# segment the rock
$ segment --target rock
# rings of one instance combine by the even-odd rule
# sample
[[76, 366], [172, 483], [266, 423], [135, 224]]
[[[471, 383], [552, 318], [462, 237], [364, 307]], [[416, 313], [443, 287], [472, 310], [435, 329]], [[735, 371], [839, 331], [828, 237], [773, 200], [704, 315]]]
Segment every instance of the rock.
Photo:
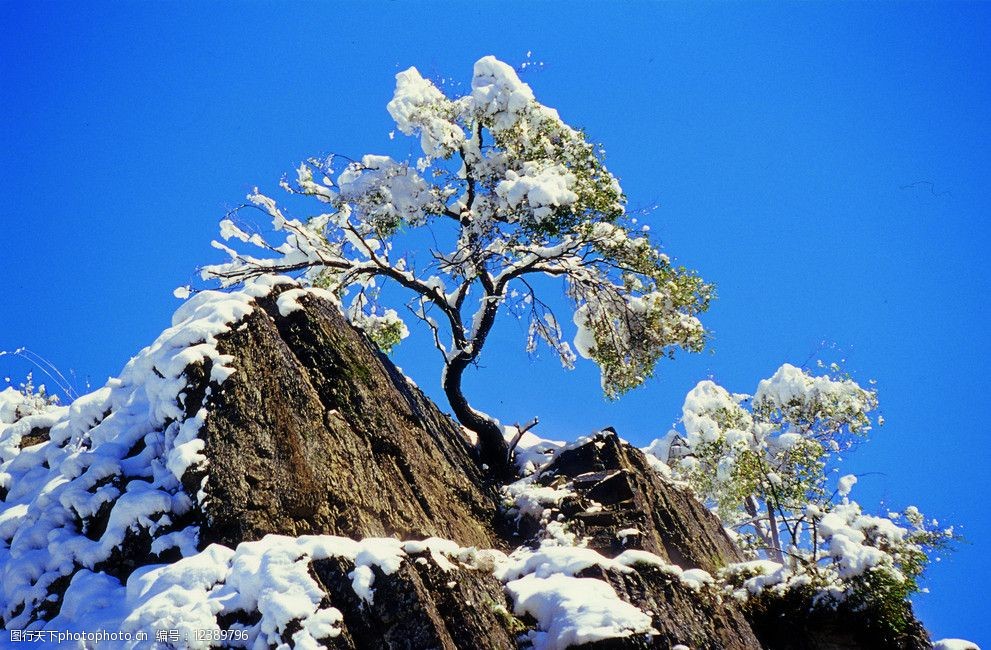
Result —
[[[540, 472], [536, 482], [546, 485], [568, 481], [573, 485], [574, 494], [559, 506], [575, 535], [589, 538], [588, 546], [612, 558], [627, 549], [639, 549], [651, 552], [682, 568], [700, 568], [713, 574], [728, 563], [743, 560], [740, 552], [731, 541], [716, 518], [685, 489], [672, 484], [651, 468], [643, 452], [622, 441], [615, 433], [600, 433], [588, 442], [562, 452]], [[636, 529], [636, 533], [619, 534]]]
[[783, 596], [766, 595], [747, 601], [746, 614], [763, 647], [769, 650], [858, 650], [874, 648], [881, 650], [927, 650], [933, 647], [929, 635], [913, 614], [910, 603], [904, 602], [891, 604], [895, 611], [881, 611], [877, 604], [862, 607], [845, 603], [835, 607], [809, 605], [813, 595], [791, 592]]
[[[727, 536], [719, 521], [684, 489], [672, 484], [651, 468], [642, 451], [626, 444], [613, 431], [600, 433], [584, 443], [559, 453], [535, 478], [537, 485], [568, 485], [574, 494], [563, 499], [558, 508], [545, 515], [550, 521], [563, 521], [573, 535], [587, 539], [587, 546], [610, 558], [630, 549], [644, 550], [682, 569], [700, 569], [713, 574], [728, 563], [741, 560], [740, 552]], [[681, 581], [677, 575], [645, 563], [632, 572], [619, 572], [591, 566], [578, 575], [607, 581], [622, 599], [651, 614], [656, 634], [647, 639], [633, 635], [610, 645], [588, 644], [588, 648], [669, 648], [680, 643], [694, 649], [746, 649], [760, 646], [746, 619], [731, 601], [725, 601], [711, 588], [694, 589]], [[536, 531], [540, 524], [533, 520], [523, 523], [524, 530]]]
[[19, 445], [21, 449], [48, 441], [50, 433], [50, 429], [45, 427], [35, 427], [21, 439]]
[[[698, 650], [928, 648], [928, 638], [907, 607], [894, 612], [810, 609], [811, 598], [752, 599], [745, 612], [710, 579], [722, 567], [743, 558], [716, 518], [686, 490], [661, 476], [643, 453], [608, 431], [561, 451], [532, 477], [513, 484], [553, 493], [554, 503], [518, 518], [504, 507], [506, 494], [480, 471], [467, 437], [344, 317], [326, 294], [296, 287], [287, 279], [266, 278], [230, 294], [204, 292], [179, 309], [174, 325], [130, 362], [121, 376], [70, 406], [18, 410], [21, 397], [7, 392], [0, 426], [0, 624], [11, 629], [96, 629], [153, 632], [159, 629], [236, 631], [253, 647], [295, 646], [358, 649], [446, 649], [563, 647], [567, 638], [597, 650], [686, 647]], [[559, 594], [575, 585], [597, 593], [598, 633], [566, 629], [586, 612], [580, 593]], [[548, 539], [551, 526], [585, 546], [529, 549]], [[880, 627], [879, 620], [901, 620], [898, 630]], [[521, 587], [538, 596], [527, 606]]]
[[489, 572], [466, 568], [445, 571], [432, 560], [429, 553], [414, 554], [391, 576], [376, 571], [373, 603], [366, 603], [354, 593], [349, 575], [355, 569], [353, 564], [336, 558], [314, 562], [313, 570], [334, 604], [343, 614], [344, 625], [357, 648], [398, 650], [480, 648], [496, 650], [517, 648], [516, 634], [527, 627], [509, 612], [511, 608], [500, 582]]
[[[732, 601], [725, 600], [712, 588], [694, 589], [686, 585], [677, 577], [649, 565], [640, 565], [635, 572], [623, 573], [595, 568], [585, 570], [580, 575], [602, 579], [609, 583], [624, 600], [635, 604], [644, 611], [651, 613], [653, 626], [657, 632], [646, 645], [632, 645], [629, 647], [669, 648], [682, 644], [694, 650], [746, 650], [762, 647], [748, 622]], [[643, 644], [643, 640], [630, 638], [636, 644]]]
[[[207, 467], [191, 470], [182, 482], [192, 494], [207, 475], [205, 518], [200, 539], [233, 546], [269, 534], [331, 534], [349, 537], [394, 536], [405, 539], [438, 536], [483, 548], [501, 545], [493, 531], [497, 501], [495, 489], [486, 483], [473, 459], [473, 451], [458, 425], [442, 413], [356, 330], [345, 322], [337, 306], [325, 299], [307, 293], [297, 300], [301, 308], [282, 317], [275, 301], [283, 288], [277, 287], [240, 325], [219, 339], [218, 350], [233, 357], [234, 374], [207, 398], [212, 412], [199, 434], [206, 444]], [[198, 373], [205, 378], [211, 371], [203, 367]]]

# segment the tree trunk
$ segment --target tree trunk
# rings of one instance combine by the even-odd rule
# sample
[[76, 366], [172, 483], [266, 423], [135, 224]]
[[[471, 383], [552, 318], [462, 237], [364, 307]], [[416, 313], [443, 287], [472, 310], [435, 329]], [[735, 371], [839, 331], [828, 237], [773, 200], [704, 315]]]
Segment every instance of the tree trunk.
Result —
[[783, 564], [784, 562], [783, 552], [781, 545], [777, 522], [771, 502], [766, 502], [768, 514], [768, 519], [772, 541], [774, 557], [778, 563]]
[[442, 385], [455, 416], [462, 425], [476, 433], [479, 462], [488, 466], [488, 474], [502, 478], [508, 477], [512, 474], [508, 456], [508, 447], [501, 428], [493, 418], [471, 407], [462, 391], [463, 373], [471, 362], [466, 355], [460, 355], [448, 363], [443, 378]]

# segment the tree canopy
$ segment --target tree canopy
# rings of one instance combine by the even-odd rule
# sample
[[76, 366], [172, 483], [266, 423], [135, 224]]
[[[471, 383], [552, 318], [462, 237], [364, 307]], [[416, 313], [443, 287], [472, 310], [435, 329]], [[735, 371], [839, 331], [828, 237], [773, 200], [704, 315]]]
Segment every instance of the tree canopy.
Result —
[[753, 395], [731, 393], [711, 380], [701, 381], [685, 398], [680, 428], [653, 442], [648, 450], [667, 463], [671, 477], [686, 482], [720, 517], [756, 561], [732, 568], [728, 581], [746, 592], [758, 593], [766, 587], [780, 590], [811, 587], [817, 594], [839, 598], [851, 596], [890, 606], [889, 622], [897, 627], [902, 621], [902, 600], [919, 588], [918, 581], [934, 550], [947, 546], [954, 538], [953, 528], [943, 528], [913, 507], [880, 515], [867, 514], [849, 497], [858, 477], [848, 474], [832, 480], [840, 456], [865, 437], [879, 417], [872, 417], [879, 403], [875, 392], [840, 374], [834, 363], [827, 374], [817, 375], [785, 363], [768, 379], [760, 381]]
[[[527, 351], [544, 341], [568, 369], [581, 355], [599, 365], [604, 394], [612, 399], [650, 378], [659, 359], [680, 350], [700, 351], [707, 335], [697, 316], [708, 307], [713, 288], [694, 273], [673, 263], [625, 211], [626, 199], [616, 177], [603, 165], [603, 149], [563, 121], [555, 110], [541, 104], [512, 67], [489, 56], [476, 61], [469, 94], [451, 99], [413, 67], [396, 75], [395, 93], [387, 108], [401, 134], [418, 138], [422, 155], [413, 161], [372, 154], [353, 159], [338, 155], [308, 159], [297, 168], [295, 180], [280, 183], [287, 193], [316, 199], [311, 215], [295, 218], [274, 199], [256, 190], [244, 207], [260, 208], [271, 220], [274, 235], [267, 237], [235, 220], [236, 210], [221, 222], [221, 238], [257, 246], [264, 254], [253, 256], [220, 241], [213, 244], [230, 255], [229, 262], [205, 267], [201, 274], [226, 286], [266, 273], [292, 273], [339, 296], [350, 319], [387, 351], [409, 334], [400, 310], [380, 304], [381, 288], [390, 282], [409, 292], [408, 313], [428, 327], [443, 361], [442, 385], [461, 424], [477, 433], [482, 462], [503, 467], [508, 460], [503, 434], [495, 419], [471, 407], [462, 391], [463, 372], [477, 361], [501, 309], [525, 315], [528, 321]], [[561, 322], [533, 280], [537, 275], [564, 279], [577, 335], [569, 342]], [[409, 244], [412, 233], [428, 228], [433, 242], [424, 254]]]

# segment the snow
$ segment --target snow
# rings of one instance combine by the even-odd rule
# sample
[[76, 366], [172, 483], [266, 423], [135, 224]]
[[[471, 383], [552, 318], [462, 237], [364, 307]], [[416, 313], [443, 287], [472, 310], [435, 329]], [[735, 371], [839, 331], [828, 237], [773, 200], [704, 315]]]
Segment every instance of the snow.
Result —
[[[0, 484], [8, 490], [0, 506], [0, 614], [10, 628], [32, 625], [33, 612], [46, 601], [53, 581], [76, 575], [82, 590], [106, 579], [84, 577], [108, 561], [129, 536], [149, 534], [155, 553], [177, 548], [182, 555], [196, 552], [196, 530], [175, 527], [194, 502], [183, 490], [179, 479], [192, 467], [204, 467], [203, 441], [196, 436], [209, 415], [209, 407], [185, 403], [187, 383], [184, 372], [189, 363], [209, 363], [218, 385], [231, 376], [233, 359], [216, 350], [217, 339], [254, 309], [254, 301], [288, 278], [262, 277], [231, 293], [200, 291], [176, 310], [171, 326], [127, 363], [120, 375], [101, 388], [76, 400], [70, 407], [29, 404], [9, 390], [0, 393]], [[34, 428], [50, 429], [49, 440], [20, 450], [19, 441]], [[107, 507], [104, 530], [90, 530], [91, 522]]]
[[[683, 422], [688, 443], [693, 447], [699, 444], [715, 442], [721, 437], [726, 413], [735, 414], [749, 425], [750, 417], [739, 405], [738, 400], [722, 387], [709, 380], [699, 382], [687, 395], [683, 407]], [[742, 428], [738, 424], [735, 429]]]
[[503, 488], [504, 493], [509, 497], [514, 507], [520, 515], [528, 515], [540, 519], [545, 510], [557, 505], [565, 498], [574, 493], [566, 486], [558, 487], [544, 486], [536, 483], [531, 480], [524, 479], [508, 485]]
[[682, 571], [680, 575], [681, 582], [695, 591], [700, 591], [706, 586], [714, 583], [714, 580], [709, 573], [701, 569], [691, 569]]
[[979, 646], [972, 642], [961, 639], [951, 638], [946, 638], [934, 642], [933, 646], [933, 650], [980, 650]]
[[305, 289], [297, 288], [293, 288], [282, 292], [278, 297], [276, 302], [280, 315], [287, 317], [294, 312], [301, 311], [304, 307], [299, 303], [299, 299], [308, 294]]
[[583, 305], [574, 310], [573, 321], [577, 329], [573, 342], [575, 351], [581, 356], [586, 359], [591, 359], [596, 346], [594, 335], [588, 318], [589, 306]]
[[525, 162], [520, 172], [508, 169], [504, 180], [497, 185], [495, 190], [497, 195], [504, 200], [509, 207], [516, 208], [525, 200], [538, 221], [551, 215], [553, 208], [570, 205], [578, 200], [578, 195], [572, 190], [577, 178], [562, 165], [546, 165], [533, 162]]
[[541, 631], [531, 636], [535, 650], [562, 650], [571, 646], [612, 638], [653, 633], [651, 617], [634, 606], [620, 599], [609, 584], [597, 579], [555, 575], [540, 577], [531, 574], [507, 584], [507, 590], [514, 602], [514, 613], [518, 615], [529, 614], [535, 618]]
[[[351, 163], [337, 178], [341, 199], [352, 202], [360, 219], [373, 223], [388, 224], [399, 218], [408, 223], [419, 223], [424, 216], [424, 210], [438, 201], [430, 186], [416, 171], [406, 164], [398, 162], [386, 156], [365, 155], [359, 163]], [[362, 250], [363, 246], [359, 244], [356, 248]]]
[[473, 107], [482, 114], [492, 118], [492, 130], [496, 132], [514, 127], [521, 114], [535, 101], [533, 93], [529, 86], [521, 81], [513, 68], [490, 55], [478, 60], [474, 66], [471, 99]]
[[622, 572], [629, 572], [630, 568], [618, 560], [612, 560], [589, 548], [558, 546], [545, 546], [534, 551], [524, 548], [518, 549], [508, 556], [506, 563], [496, 571], [497, 577], [504, 581], [514, 580], [526, 575], [532, 574], [539, 578], [545, 578], [557, 574], [573, 576], [583, 570], [593, 566], [597, 566]]
[[464, 549], [454, 542], [440, 538], [432, 537], [425, 540], [419, 541], [408, 541], [403, 544], [403, 551], [408, 554], [419, 554], [425, 552], [429, 553], [433, 561], [441, 570], [448, 571], [456, 570], [457, 566], [447, 559], [449, 556], [456, 557], [460, 555]]
[[433, 83], [423, 78], [414, 66], [397, 74], [395, 92], [393, 98], [387, 105], [388, 112], [394, 119], [399, 130], [407, 136], [419, 131], [421, 135], [421, 146], [424, 154], [430, 157], [444, 157], [456, 149], [465, 139], [464, 131], [449, 120], [455, 110], [452, 104]]
[[788, 568], [781, 564], [768, 560], [761, 559], [732, 564], [722, 569], [719, 575], [723, 581], [731, 583], [739, 583], [740, 587], [733, 591], [733, 596], [740, 600], [744, 600], [750, 596], [762, 593], [765, 589], [772, 588], [787, 584], [792, 575]]
[[[528, 476], [536, 472], [552, 460], [555, 455], [566, 447], [566, 443], [562, 441], [546, 439], [537, 435], [535, 430], [531, 429], [522, 435], [514, 449], [515, 461], [522, 474]], [[508, 442], [511, 442], [518, 432], [514, 427], [504, 427], [504, 435]]]
[[851, 380], [835, 380], [827, 376], [812, 376], [801, 369], [786, 363], [781, 366], [772, 377], [761, 381], [754, 396], [754, 404], [766, 408], [779, 409], [787, 416], [792, 416], [797, 413], [808, 413], [813, 410], [820, 414], [824, 408], [841, 415], [850, 415], [870, 411], [876, 404], [876, 399], [871, 391], [866, 391]]
[[839, 479], [837, 489], [838, 494], [843, 497], [847, 497], [855, 484], [857, 483], [857, 477], [854, 475], [845, 475]]
[[[495, 576], [508, 584], [528, 576], [547, 578], [555, 576], [573, 576], [594, 565], [604, 570], [627, 574], [640, 565], [648, 565], [661, 570], [690, 589], [698, 591], [716, 582], [711, 575], [700, 569], [685, 570], [650, 552], [637, 549], [627, 549], [614, 558], [608, 558], [595, 550], [584, 546], [585, 542], [566, 530], [564, 523], [547, 519], [551, 510], [545, 509], [537, 514], [543, 528], [542, 538], [538, 548], [520, 547], [510, 554], [499, 558], [494, 567]], [[626, 534], [641, 534], [637, 529], [627, 529]], [[517, 483], [527, 485], [524, 480]]]
[[642, 533], [639, 529], [635, 528], [626, 528], [620, 530], [616, 532], [616, 536], [622, 540], [625, 545], [627, 538], [632, 537], [636, 537], [642, 535]]
[[[892, 564], [892, 557], [879, 547], [889, 547], [891, 542], [901, 542], [908, 533], [907, 529], [898, 526], [888, 518], [864, 515], [857, 503], [846, 501], [821, 517], [818, 522], [819, 533], [823, 540], [824, 549], [834, 561], [835, 567], [841, 579], [860, 575], [876, 566]], [[883, 543], [877, 544], [876, 539], [883, 539]]]
[[345, 310], [345, 314], [350, 322], [364, 331], [374, 341], [381, 332], [390, 331], [395, 333], [401, 341], [410, 335], [408, 328], [395, 309], [385, 309], [380, 315], [375, 307], [367, 307], [368, 302], [363, 294], [358, 294], [349, 307]]

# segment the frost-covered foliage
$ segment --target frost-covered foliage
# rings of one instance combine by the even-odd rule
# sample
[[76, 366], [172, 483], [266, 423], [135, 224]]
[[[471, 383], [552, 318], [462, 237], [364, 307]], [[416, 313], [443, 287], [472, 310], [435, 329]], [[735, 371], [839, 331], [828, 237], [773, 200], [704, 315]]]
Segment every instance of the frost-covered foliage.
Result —
[[769, 379], [761, 380], [754, 395], [732, 394], [712, 381], [701, 381], [686, 397], [680, 431], [673, 430], [650, 445], [646, 450], [666, 462], [673, 478], [687, 482], [720, 516], [756, 560], [728, 568], [724, 577], [740, 598], [770, 587], [783, 591], [797, 586], [810, 587], [833, 599], [882, 598], [899, 603], [918, 588], [917, 580], [927, 563], [930, 551], [952, 540], [952, 529], [939, 530], [935, 521], [927, 521], [914, 507], [880, 516], [865, 514], [849, 495], [858, 478], [845, 474], [833, 483], [828, 478], [840, 455], [871, 429], [871, 413], [877, 406], [876, 393], [847, 378], [814, 375], [786, 363]]
[[[625, 198], [616, 178], [604, 167], [601, 150], [561, 119], [556, 111], [539, 103], [511, 67], [489, 56], [475, 63], [470, 93], [451, 99], [413, 67], [396, 75], [395, 93], [387, 108], [401, 134], [418, 137], [422, 155], [415, 161], [370, 154], [355, 160], [333, 157], [301, 163], [294, 181], [281, 183], [289, 194], [310, 197], [319, 204], [309, 217], [293, 218], [273, 199], [256, 190], [247, 199], [271, 218], [276, 244], [226, 218], [221, 223], [221, 236], [262, 249], [257, 257], [215, 241], [231, 261], [203, 268], [203, 276], [229, 286], [271, 271], [300, 274], [307, 283], [332, 290], [345, 303], [347, 316], [387, 350], [408, 334], [399, 311], [377, 306], [380, 290], [390, 282], [412, 294], [409, 313], [429, 327], [444, 364], [443, 384], [458, 420], [477, 433], [487, 462], [503, 464], [506, 449], [497, 423], [469, 406], [460, 389], [463, 370], [477, 361], [500, 308], [529, 320], [526, 348], [531, 352], [543, 340], [568, 369], [580, 355], [600, 365], [604, 393], [612, 399], [648, 379], [659, 359], [679, 349], [699, 351], [706, 335], [697, 315], [708, 307], [712, 288], [694, 274], [673, 264], [624, 211]], [[538, 296], [533, 277], [563, 278], [573, 306], [577, 336], [569, 343], [562, 323]], [[433, 242], [427, 255], [418, 255], [408, 238], [419, 227], [429, 227]]]
[[655, 444], [654, 451], [665, 460], [670, 459], [679, 476], [691, 483], [699, 493], [714, 501], [723, 519], [730, 519], [735, 511], [753, 518], [754, 501], [795, 501], [804, 499], [807, 494], [822, 494], [825, 490], [823, 469], [830, 455], [850, 446], [855, 438], [871, 429], [868, 414], [877, 404], [874, 392], [863, 389], [851, 380], [833, 380], [827, 376], [813, 377], [796, 367], [785, 364], [769, 379], [761, 381], [754, 396], [732, 394], [712, 381], [701, 381], [686, 397], [682, 416], [683, 433], [673, 431]]
[[60, 401], [57, 396], [49, 394], [44, 383], [35, 387], [33, 373], [28, 373], [25, 381], [20, 384], [19, 388], [8, 387], [0, 392], [0, 425], [13, 423], [28, 416], [37, 415], [58, 406]]

